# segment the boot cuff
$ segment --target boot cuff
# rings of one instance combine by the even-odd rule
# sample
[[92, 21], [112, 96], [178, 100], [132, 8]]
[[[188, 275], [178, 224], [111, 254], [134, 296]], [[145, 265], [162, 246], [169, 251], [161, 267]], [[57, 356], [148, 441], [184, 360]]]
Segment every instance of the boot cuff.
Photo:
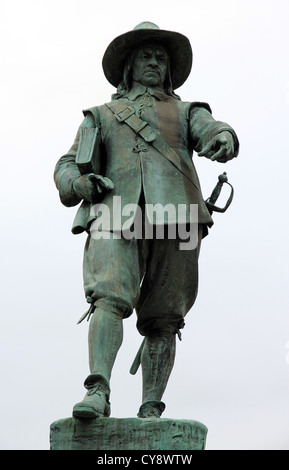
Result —
[[90, 388], [95, 388], [96, 385], [98, 385], [99, 390], [104, 392], [105, 393], [109, 394], [110, 393], [110, 389], [109, 384], [105, 378], [102, 375], [98, 374], [90, 374], [86, 379], [84, 382], [84, 387], [88, 390], [92, 389]]

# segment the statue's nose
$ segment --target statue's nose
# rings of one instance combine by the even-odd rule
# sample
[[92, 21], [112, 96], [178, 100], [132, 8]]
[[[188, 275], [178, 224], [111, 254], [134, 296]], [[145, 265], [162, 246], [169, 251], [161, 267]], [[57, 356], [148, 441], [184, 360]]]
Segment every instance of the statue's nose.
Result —
[[149, 60], [149, 65], [156, 66], [158, 65], [158, 63], [156, 59], [155, 55], [152, 55]]

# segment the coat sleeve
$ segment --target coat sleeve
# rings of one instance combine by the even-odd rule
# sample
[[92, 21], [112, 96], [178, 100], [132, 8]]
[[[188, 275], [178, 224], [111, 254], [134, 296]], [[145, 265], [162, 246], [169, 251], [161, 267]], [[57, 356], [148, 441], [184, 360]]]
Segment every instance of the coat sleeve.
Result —
[[238, 138], [233, 128], [228, 124], [224, 122], [216, 120], [213, 118], [210, 107], [205, 103], [192, 103], [190, 110], [189, 122], [190, 130], [190, 134], [192, 139], [193, 145], [194, 150], [199, 153], [209, 141], [213, 138], [218, 134], [224, 131], [228, 131], [232, 134], [234, 141], [234, 157], [238, 156], [239, 148], [239, 143]]
[[84, 119], [80, 127], [79, 128], [72, 146], [67, 153], [59, 159], [56, 165], [54, 173], [54, 180], [57, 188], [59, 192], [60, 199], [63, 204], [68, 207], [74, 206], [78, 204], [81, 200], [75, 193], [73, 187], [73, 183], [75, 179], [81, 176], [75, 160], [77, 153], [81, 128], [86, 127], [90, 128], [94, 127], [94, 119], [89, 113]]

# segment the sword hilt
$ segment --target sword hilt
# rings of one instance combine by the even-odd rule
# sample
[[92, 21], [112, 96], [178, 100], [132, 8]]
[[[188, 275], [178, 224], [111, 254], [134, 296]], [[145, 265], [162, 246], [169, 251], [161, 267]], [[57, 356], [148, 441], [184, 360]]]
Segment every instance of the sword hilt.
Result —
[[[226, 211], [230, 205], [232, 201], [234, 193], [234, 189], [233, 187], [228, 181], [227, 173], [225, 171], [223, 174], [219, 175], [218, 180], [218, 182], [213, 190], [211, 195], [205, 202], [210, 213], [215, 212], [220, 212], [222, 213]], [[231, 188], [231, 193], [225, 206], [222, 208], [215, 206], [215, 204], [221, 192], [224, 183], [228, 184]]]

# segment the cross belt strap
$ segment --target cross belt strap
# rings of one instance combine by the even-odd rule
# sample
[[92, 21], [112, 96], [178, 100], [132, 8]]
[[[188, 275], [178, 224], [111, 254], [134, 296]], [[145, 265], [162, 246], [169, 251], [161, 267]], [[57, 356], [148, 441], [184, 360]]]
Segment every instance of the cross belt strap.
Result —
[[180, 157], [175, 150], [171, 148], [158, 132], [151, 128], [149, 124], [136, 115], [134, 108], [119, 101], [115, 101], [110, 103], [106, 103], [106, 105], [112, 112], [117, 120], [121, 123], [126, 123], [135, 133], [140, 135], [145, 141], [153, 146], [159, 153], [173, 164], [178, 170], [184, 174], [195, 187], [197, 190], [198, 188], [193, 180], [192, 170], [189, 167]]

